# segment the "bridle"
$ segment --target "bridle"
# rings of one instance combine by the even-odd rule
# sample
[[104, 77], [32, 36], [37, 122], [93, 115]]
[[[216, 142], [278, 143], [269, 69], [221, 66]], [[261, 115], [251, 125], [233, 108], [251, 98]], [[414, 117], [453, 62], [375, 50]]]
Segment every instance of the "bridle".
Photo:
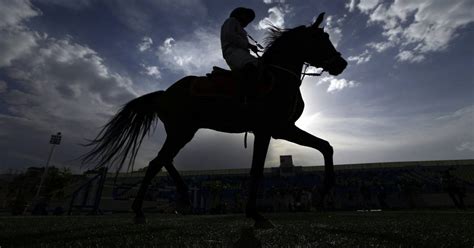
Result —
[[[325, 70], [324, 68], [321, 72], [313, 73], [306, 73], [307, 69], [312, 65], [304, 61], [303, 70], [299, 75], [298, 75], [294, 72], [284, 67], [278, 65], [270, 64], [270, 66], [279, 69], [288, 73], [292, 75], [297, 79], [299, 80], [300, 84], [301, 84], [305, 77], [306, 76], [321, 76]], [[324, 67], [334, 62], [341, 54], [337, 52], [329, 58], [323, 61], [321, 67], [325, 68]]]
[[[325, 69], [317, 73], [306, 73], [307, 70], [309, 66], [312, 66], [309, 63], [305, 62], [303, 71], [301, 74], [301, 82], [302, 82], [305, 76], [321, 76], [325, 70]], [[327, 59], [323, 61], [321, 67], [323, 68], [333, 63], [341, 54], [338, 52], [336, 52], [336, 53]]]
[[[277, 65], [271, 64], [269, 65], [271, 66], [278, 69], [285, 71], [291, 74], [296, 77], [299, 81], [300, 86], [303, 80], [304, 80], [305, 76], [321, 76], [325, 70], [325, 69], [317, 73], [308, 73], [306, 72], [310, 65], [312, 64], [305, 62], [304, 63], [303, 71], [298, 75], [290, 70], [286, 68]], [[328, 65], [334, 62], [337, 58], [341, 56], [341, 53], [337, 52], [327, 59], [323, 61], [321, 67], [324, 68]], [[248, 34], [247, 33], [247, 37], [251, 39], [259, 49], [265, 49], [258, 42], [258, 41]], [[261, 57], [257, 52], [255, 53], [258, 58], [262, 58]]]

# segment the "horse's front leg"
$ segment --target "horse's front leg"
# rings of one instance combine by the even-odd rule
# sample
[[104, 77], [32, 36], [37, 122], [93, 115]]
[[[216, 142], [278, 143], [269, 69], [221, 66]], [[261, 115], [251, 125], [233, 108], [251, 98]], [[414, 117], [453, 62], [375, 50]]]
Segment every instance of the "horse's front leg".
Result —
[[270, 228], [274, 227], [273, 224], [266, 219], [258, 213], [256, 204], [258, 188], [263, 178], [264, 165], [267, 152], [271, 136], [268, 134], [260, 133], [256, 133], [255, 136], [253, 156], [251, 169], [250, 173], [249, 192], [248, 201], [246, 207], [246, 217], [251, 218], [255, 221], [255, 228]]
[[304, 146], [310, 147], [316, 149], [321, 152], [324, 158], [325, 168], [324, 186], [321, 192], [322, 198], [324, 201], [324, 198], [329, 191], [335, 184], [335, 179], [333, 159], [333, 155], [334, 151], [333, 148], [328, 141], [322, 139], [312, 135], [303, 130], [300, 129], [294, 125], [279, 131], [277, 134], [271, 135], [276, 139], [284, 139], [291, 142]]

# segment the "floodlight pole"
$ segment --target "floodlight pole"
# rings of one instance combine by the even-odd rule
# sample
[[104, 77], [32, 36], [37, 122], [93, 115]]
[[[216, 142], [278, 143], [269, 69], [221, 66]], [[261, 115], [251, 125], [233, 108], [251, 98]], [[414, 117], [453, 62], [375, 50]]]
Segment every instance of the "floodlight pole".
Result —
[[44, 172], [43, 172], [40, 183], [39, 184], [36, 194], [34, 198], [35, 199], [39, 196], [41, 189], [47, 174], [50, 161], [55, 149], [56, 145], [57, 144], [52, 144], [52, 146], [46, 163]]
[[[32, 201], [32, 205], [35, 204], [35, 203], [39, 196], [41, 191], [41, 189], [47, 175], [49, 164], [55, 149], [56, 145], [59, 145], [62, 137], [60, 132], [59, 132], [55, 135], [51, 135], [50, 144], [52, 144], [52, 146], [49, 154], [47, 160], [44, 171], [41, 178], [38, 188], [36, 192], [35, 196]], [[28, 207], [26, 207], [24, 212], [26, 212]]]

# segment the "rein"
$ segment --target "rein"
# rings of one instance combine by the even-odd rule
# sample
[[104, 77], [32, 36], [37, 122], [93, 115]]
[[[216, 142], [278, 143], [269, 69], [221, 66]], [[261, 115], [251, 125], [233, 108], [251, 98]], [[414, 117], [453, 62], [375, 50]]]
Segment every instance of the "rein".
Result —
[[[321, 72], [315, 73], [308, 73], [306, 72], [310, 65], [309, 63], [305, 62], [304, 63], [303, 71], [299, 74], [301, 75], [299, 76], [295, 73], [292, 71], [288, 69], [277, 65], [271, 64], [269, 65], [271, 66], [278, 69], [285, 71], [291, 74], [300, 80], [300, 85], [305, 77], [306, 76], [321, 76], [324, 72], [325, 71], [324, 68]], [[324, 65], [326, 65], [330, 64], [341, 55], [338, 53], [323, 62]]]
[[309, 63], [304, 63], [304, 68], [302, 73], [300, 74], [302, 75], [300, 81], [302, 82], [306, 75], [307, 76], [321, 76], [323, 74], [324, 70], [320, 71], [322, 72], [316, 73], [306, 73], [306, 72], [310, 65]]
[[305, 76], [321, 76], [324, 71], [324, 70], [319, 73], [306, 73], [307, 70], [310, 65], [311, 64], [305, 63], [304, 62], [304, 67], [303, 72], [300, 73], [300, 75], [298, 75], [294, 72], [288, 69], [277, 65], [271, 64], [270, 65], [270, 66], [281, 70], [289, 73], [295, 77], [300, 83], [301, 84]]

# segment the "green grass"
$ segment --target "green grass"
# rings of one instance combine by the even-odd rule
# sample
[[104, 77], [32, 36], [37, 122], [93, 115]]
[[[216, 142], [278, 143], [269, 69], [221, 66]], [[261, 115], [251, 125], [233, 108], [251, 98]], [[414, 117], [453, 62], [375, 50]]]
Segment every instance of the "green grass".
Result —
[[[32, 217], [0, 217], [0, 248], [15, 247], [231, 247], [239, 238], [242, 228], [251, 226], [252, 222], [239, 215], [187, 216], [180, 216], [153, 214], [148, 215], [148, 225], [134, 225], [130, 214], [122, 215], [88, 216]], [[346, 212], [266, 214], [277, 227], [270, 230], [255, 230], [255, 235], [261, 242], [264, 247], [470, 247], [474, 247], [474, 212], [438, 211], [414, 211], [412, 212], [372, 212], [366, 213]]]

